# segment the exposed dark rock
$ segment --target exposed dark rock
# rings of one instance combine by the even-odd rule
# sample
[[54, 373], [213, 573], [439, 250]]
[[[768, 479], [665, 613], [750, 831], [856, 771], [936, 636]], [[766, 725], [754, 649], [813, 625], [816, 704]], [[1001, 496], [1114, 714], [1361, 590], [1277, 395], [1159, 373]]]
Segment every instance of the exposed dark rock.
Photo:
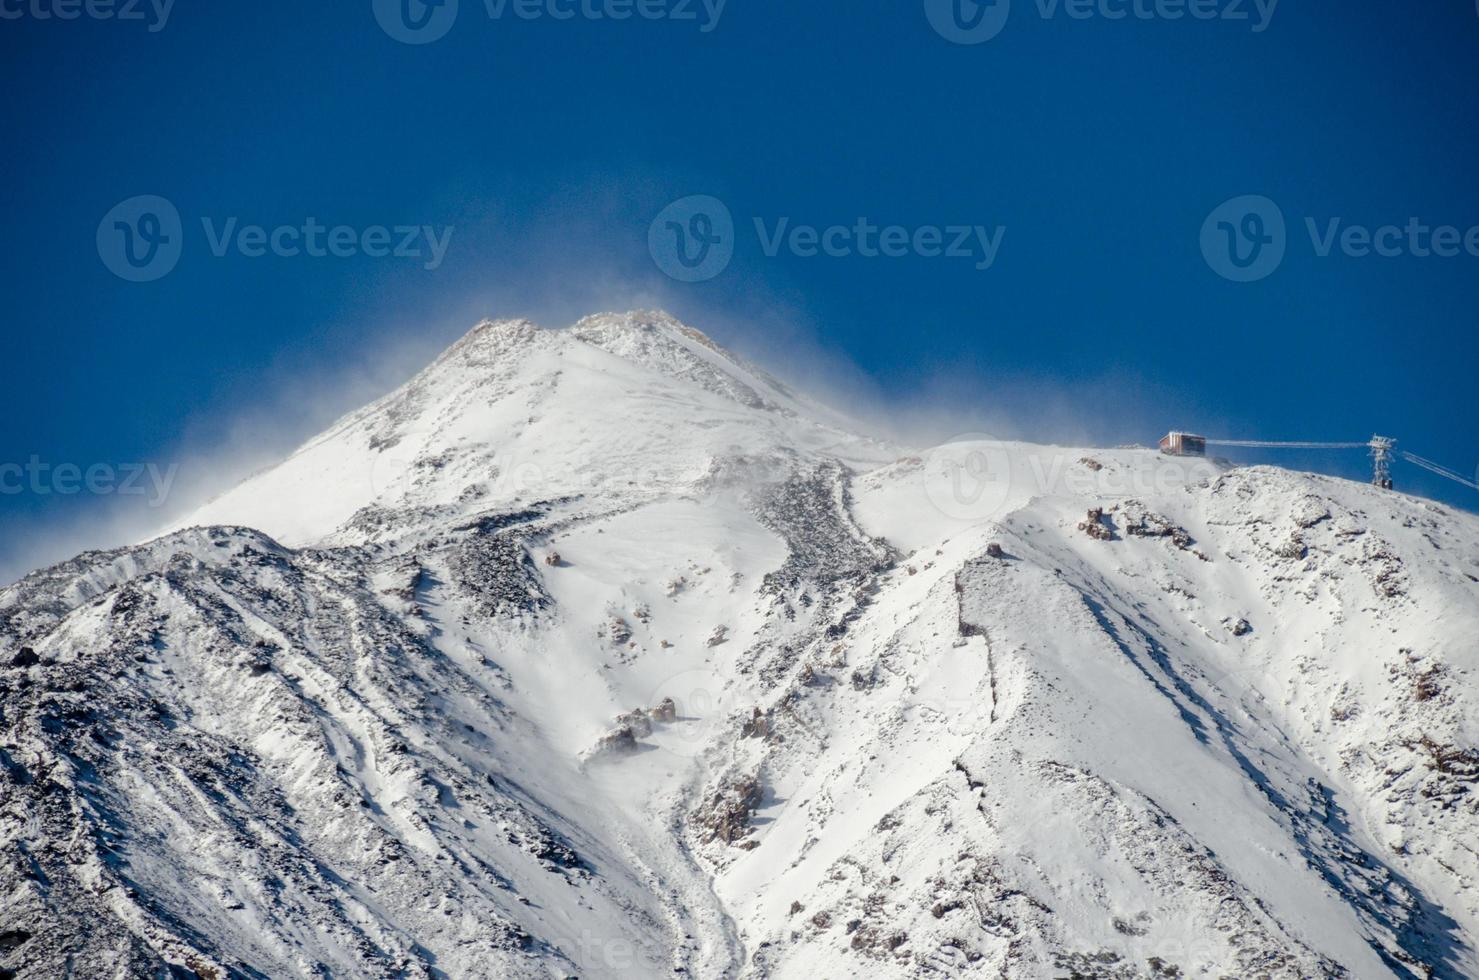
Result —
[[1096, 507], [1088, 510], [1086, 519], [1077, 525], [1078, 530], [1085, 532], [1092, 538], [1103, 541], [1112, 541], [1115, 537], [1112, 523], [1102, 508]]
[[1123, 509], [1124, 533], [1130, 537], [1153, 538], [1167, 538], [1180, 550], [1189, 550], [1195, 542], [1191, 535], [1183, 528], [1161, 515], [1150, 511], [1137, 501], [1127, 501]]
[[725, 784], [707, 798], [692, 818], [699, 832], [700, 839], [705, 843], [720, 842], [733, 845], [741, 843], [751, 831], [750, 821], [763, 799], [763, 787], [757, 775], [735, 779]]
[[649, 710], [649, 715], [652, 721], [666, 723], [674, 723], [677, 719], [677, 708], [673, 698], [669, 697], [664, 699], [655, 707]]
[[468, 534], [450, 556], [449, 566], [460, 586], [477, 597], [480, 612], [492, 616], [537, 612], [547, 607], [550, 601], [525, 545], [526, 525], [542, 516], [539, 510], [526, 510], [521, 512], [490, 515], [457, 529]]
[[620, 725], [599, 739], [594, 752], [598, 755], [619, 755], [635, 753], [639, 747], [636, 734], [630, 725]]
[[1295, 532], [1287, 540], [1273, 549], [1274, 554], [1279, 557], [1291, 560], [1301, 560], [1308, 556], [1308, 549], [1301, 535]]
[[766, 587], [775, 592], [804, 583], [828, 583], [878, 572], [891, 566], [897, 555], [892, 548], [866, 535], [851, 518], [850, 475], [840, 463], [828, 462], [808, 470], [792, 471], [776, 482], [765, 483], [753, 492], [753, 507], [760, 522], [786, 539], [789, 554], [782, 567], [766, 576]]
[[644, 709], [638, 708], [617, 717], [616, 722], [619, 727], [628, 727], [636, 737], [644, 737], [650, 735], [652, 731], [652, 720]]
[[630, 642], [633, 634], [630, 626], [625, 619], [618, 616], [612, 616], [608, 622], [605, 629], [607, 639], [614, 645], [623, 646]]
[[[1418, 740], [1406, 743], [1407, 747], [1424, 753], [1430, 770], [1446, 778], [1446, 783], [1471, 784], [1479, 780], [1479, 751], [1450, 744], [1442, 744], [1425, 735]], [[1467, 792], [1467, 784], [1460, 791]]]

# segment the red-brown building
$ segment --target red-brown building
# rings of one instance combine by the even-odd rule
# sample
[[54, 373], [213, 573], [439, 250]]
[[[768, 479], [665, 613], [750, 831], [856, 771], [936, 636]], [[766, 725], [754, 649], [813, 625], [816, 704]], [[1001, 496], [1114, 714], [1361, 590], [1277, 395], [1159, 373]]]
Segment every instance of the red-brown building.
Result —
[[1206, 455], [1206, 440], [1203, 436], [1173, 431], [1160, 440], [1159, 446], [1162, 453], [1175, 456], [1196, 456], [1200, 457]]

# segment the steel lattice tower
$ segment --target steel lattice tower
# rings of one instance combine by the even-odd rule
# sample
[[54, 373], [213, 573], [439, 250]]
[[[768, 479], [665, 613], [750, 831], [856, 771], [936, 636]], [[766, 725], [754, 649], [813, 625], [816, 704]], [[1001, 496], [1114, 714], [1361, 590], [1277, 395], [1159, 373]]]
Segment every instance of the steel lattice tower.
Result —
[[1369, 444], [1374, 468], [1373, 485], [1383, 489], [1393, 489], [1393, 483], [1390, 472], [1393, 449], [1396, 444], [1396, 439], [1378, 436], [1373, 436]]

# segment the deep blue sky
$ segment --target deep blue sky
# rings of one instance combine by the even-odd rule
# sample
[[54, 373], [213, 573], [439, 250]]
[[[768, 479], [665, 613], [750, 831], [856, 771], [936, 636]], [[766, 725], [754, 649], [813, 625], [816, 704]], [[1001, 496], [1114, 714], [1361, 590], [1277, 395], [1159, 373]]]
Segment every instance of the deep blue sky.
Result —
[[[226, 4], [179, 0], [162, 31], [137, 22], [36, 20], [29, 0], [0, 0], [21, 19], [0, 20], [6, 260], [0, 268], [0, 461], [194, 463], [216, 445], [279, 451], [443, 346], [484, 313], [554, 320], [649, 299], [786, 369], [786, 337], [856, 364], [875, 393], [899, 401], [948, 395], [962, 416], [1008, 409], [1025, 436], [1059, 437], [1064, 405], [1092, 439], [1150, 442], [1170, 426], [1238, 437], [1357, 439], [1378, 431], [1470, 475], [1479, 461], [1479, 414], [1472, 409], [1479, 358], [1479, 257], [1316, 258], [1303, 221], [1479, 226], [1479, 15], [1472, 0], [1406, 4], [1281, 3], [1261, 34], [1244, 22], [1040, 18], [1032, 0], [1017, 0], [1001, 36], [978, 46], [950, 45], [932, 30], [920, 0], [831, 3], [731, 0], [711, 33], [692, 23], [492, 19], [472, 0], [444, 39], [417, 47], [390, 40], [364, 2]], [[753, 216], [811, 224], [1005, 225], [1001, 256], [986, 272], [963, 260], [766, 257], [755, 238]], [[200, 222], [204, 216], [248, 224], [455, 225], [441, 268], [405, 259], [212, 256]], [[647, 251], [647, 225], [668, 202], [691, 193], [722, 198], [740, 226], [734, 262], [713, 281], [681, 285], [662, 276]], [[1226, 198], [1266, 194], [1289, 219], [1289, 255], [1269, 279], [1240, 285], [1213, 274], [1198, 247], [1203, 219]], [[183, 258], [168, 277], [144, 285], [119, 280], [100, 261], [95, 232], [113, 205], [140, 193], [166, 196], [184, 217]], [[43, 539], [89, 542], [56, 530], [119, 511], [116, 499], [0, 494], [0, 572]], [[1400, 486], [1473, 509], [1479, 495], [1401, 466]], [[1364, 460], [1350, 453], [1286, 461], [1362, 477]]]

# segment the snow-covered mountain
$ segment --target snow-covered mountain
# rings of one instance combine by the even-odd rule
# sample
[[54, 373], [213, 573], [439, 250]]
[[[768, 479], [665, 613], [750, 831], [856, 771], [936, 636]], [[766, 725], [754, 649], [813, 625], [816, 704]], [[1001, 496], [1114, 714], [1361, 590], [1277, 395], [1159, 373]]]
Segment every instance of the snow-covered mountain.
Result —
[[156, 977], [1479, 977], [1479, 679], [1479, 520], [1399, 493], [1266, 467], [1235, 469], [1138, 450], [1065, 449], [967, 439], [925, 451], [876, 440], [663, 314], [600, 315], [555, 332], [523, 322], [484, 322], [403, 388], [358, 412], [155, 541], [39, 570], [0, 595], [0, 976]]

